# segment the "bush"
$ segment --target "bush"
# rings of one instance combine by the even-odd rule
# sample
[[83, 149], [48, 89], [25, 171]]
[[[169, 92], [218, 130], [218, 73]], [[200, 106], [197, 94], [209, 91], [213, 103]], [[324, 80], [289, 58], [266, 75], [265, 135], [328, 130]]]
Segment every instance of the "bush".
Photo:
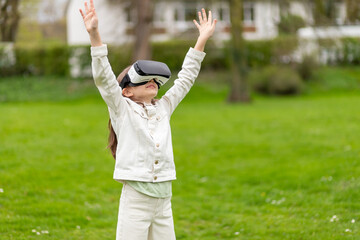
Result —
[[310, 55], [304, 55], [301, 62], [295, 65], [295, 68], [296, 70], [303, 80], [307, 81], [308, 80], [312, 77], [314, 72], [318, 67], [318, 63], [314, 56]]
[[295, 71], [290, 68], [282, 66], [269, 66], [257, 71], [254, 70], [250, 73], [249, 78], [252, 88], [257, 92], [261, 94], [272, 95], [293, 95], [301, 93], [303, 85], [302, 81], [299, 75]]
[[168, 65], [171, 70], [180, 70], [185, 56], [189, 48], [189, 47], [193, 46], [194, 42], [182, 41], [169, 41], [167, 42], [156, 42], [152, 44], [153, 58], [154, 60], [164, 62]]
[[282, 15], [279, 23], [278, 24], [278, 29], [280, 34], [296, 34], [296, 33], [298, 29], [306, 26], [306, 22], [304, 20], [301, 16], [290, 14], [286, 14], [288, 15]]
[[[273, 64], [280, 64], [293, 62], [292, 55], [298, 46], [298, 42], [296, 36], [282, 36], [271, 40], [267, 40], [245, 41], [245, 54], [247, 63], [249, 67], [260, 67]], [[226, 47], [225, 52], [227, 52], [227, 55], [231, 54], [232, 50], [228, 47]]]
[[0, 43], [0, 76], [6, 76], [14, 74], [15, 70], [15, 63], [16, 61], [14, 51], [14, 44], [12, 43]]
[[[90, 46], [68, 46], [64, 44], [43, 45], [31, 46], [14, 45], [12, 50], [14, 54], [9, 53], [9, 50], [0, 45], [0, 76], [23, 75], [32, 75], [39, 76], [52, 75], [67, 76], [69, 75], [77, 77], [91, 77], [91, 65]], [[295, 63], [294, 54], [298, 47], [298, 39], [294, 36], [282, 36], [272, 40], [250, 41], [245, 41], [245, 49], [244, 56], [249, 68], [256, 68], [271, 65], [277, 65]], [[185, 55], [189, 48], [196, 43], [192, 41], [172, 41], [152, 43], [153, 54], [152, 59], [165, 62], [167, 63], [171, 70], [176, 71], [181, 68]], [[360, 63], [360, 39], [348, 38], [340, 41], [339, 47], [334, 48], [334, 41], [326, 40], [319, 41], [320, 46], [327, 54], [332, 56], [331, 60], [334, 64], [351, 65]], [[224, 42], [224, 47], [219, 47], [213, 42], [209, 42], [206, 47], [207, 55], [202, 65], [202, 69], [229, 69], [231, 65], [231, 57], [232, 51], [230, 42]], [[125, 67], [131, 64], [132, 44], [118, 46], [108, 45], [109, 51], [109, 60], [115, 74], [119, 74]], [[297, 70], [303, 79], [308, 79], [311, 75], [315, 65], [313, 59], [306, 57], [304, 61], [300, 64], [296, 65]], [[12, 61], [9, 65], [9, 56], [13, 56], [16, 61]]]
[[25, 74], [34, 75], [52, 75], [65, 76], [69, 75], [69, 61], [70, 53], [69, 48], [65, 45], [55, 45], [51, 46], [36, 46], [28, 47], [16, 46], [15, 49], [16, 62], [15, 67], [16, 75], [21, 75]]
[[[130, 45], [108, 45], [108, 58], [116, 77], [128, 66], [132, 64], [131, 59], [132, 50], [132, 46]], [[91, 63], [91, 57], [89, 51], [89, 60]]]
[[342, 44], [341, 44], [343, 47], [342, 52], [343, 58], [339, 63], [344, 65], [348, 65], [350, 64], [355, 65], [359, 65], [360, 63], [360, 39], [356, 38], [346, 38], [342, 39]]

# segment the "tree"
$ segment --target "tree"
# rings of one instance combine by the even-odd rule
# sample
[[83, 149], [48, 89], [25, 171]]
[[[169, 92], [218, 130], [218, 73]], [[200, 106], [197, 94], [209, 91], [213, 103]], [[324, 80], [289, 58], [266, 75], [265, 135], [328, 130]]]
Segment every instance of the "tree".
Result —
[[142, 59], [151, 59], [151, 46], [150, 41], [152, 29], [154, 6], [153, 0], [135, 0], [137, 16], [137, 22], [135, 30], [135, 43], [134, 48], [133, 60]]
[[348, 24], [349, 23], [353, 23], [360, 20], [360, 4], [358, 0], [346, 0], [347, 19]]
[[[136, 10], [136, 25], [134, 29], [135, 41], [133, 54], [132, 58], [134, 61], [140, 59], [151, 59], [152, 54], [150, 40], [153, 27], [152, 27], [154, 7], [154, 0], [135, 0], [130, 2], [132, 8]], [[108, 0], [110, 1], [119, 4], [126, 0]]]
[[243, 33], [242, 21], [243, 11], [242, 0], [229, 0], [230, 8], [231, 34], [232, 38], [231, 43], [231, 49], [232, 77], [230, 86], [231, 88], [230, 94], [228, 98], [229, 102], [250, 102], [249, 88], [248, 83], [246, 77], [247, 68], [245, 52], [245, 42], [242, 35]]
[[19, 4], [19, 0], [0, 0], [0, 32], [0, 40], [4, 42], [14, 42], [16, 38], [16, 35], [20, 18], [20, 15], [18, 10]]
[[320, 26], [324, 26], [331, 25], [334, 23], [335, 17], [336, 8], [335, 4], [335, 0], [315, 0], [314, 15], [315, 25]]

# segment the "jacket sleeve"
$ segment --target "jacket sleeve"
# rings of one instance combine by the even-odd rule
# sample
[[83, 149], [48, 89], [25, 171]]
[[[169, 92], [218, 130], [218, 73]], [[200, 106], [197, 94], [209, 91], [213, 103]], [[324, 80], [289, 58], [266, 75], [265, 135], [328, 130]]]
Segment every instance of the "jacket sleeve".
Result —
[[113, 72], [107, 57], [108, 54], [107, 45], [103, 45], [98, 47], [91, 47], [92, 67], [92, 71], [95, 84], [108, 107], [111, 115], [111, 111], [117, 115], [124, 109], [125, 101], [122, 95], [122, 90], [117, 81], [116, 77]]
[[182, 66], [182, 70], [178, 74], [178, 78], [174, 81], [174, 85], [170, 88], [160, 100], [164, 105], [166, 105], [170, 115], [172, 114], [177, 106], [182, 100], [190, 90], [194, 83], [199, 73], [201, 67], [201, 63], [206, 55], [204, 52], [198, 51], [192, 48], [190, 48], [186, 55]]

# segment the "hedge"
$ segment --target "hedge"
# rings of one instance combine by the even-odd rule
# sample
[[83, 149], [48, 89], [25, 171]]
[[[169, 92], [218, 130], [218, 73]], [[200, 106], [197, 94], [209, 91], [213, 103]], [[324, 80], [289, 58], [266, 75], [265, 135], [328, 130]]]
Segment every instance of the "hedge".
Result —
[[[40, 46], [22, 46], [14, 45], [13, 50], [15, 57], [15, 61], [8, 61], [9, 53], [8, 49], [0, 44], [0, 76], [21, 75], [53, 75], [87, 77], [91, 75], [91, 67], [90, 46], [72, 46], [62, 45]], [[298, 40], [294, 37], [283, 36], [272, 40], [254, 41], [247, 41], [245, 44], [245, 55], [249, 68], [259, 67], [276, 64], [287, 64], [294, 61], [292, 53], [298, 48]], [[166, 62], [172, 70], [180, 70], [184, 57], [190, 46], [194, 46], [195, 42], [183, 41], [169, 41], [167, 42], [158, 42], [152, 44], [153, 55], [152, 59], [160, 61]], [[334, 46], [325, 41], [319, 42], [321, 51], [333, 51], [335, 57], [331, 62], [337, 64], [344, 64], [348, 65], [360, 63], [360, 40], [347, 38], [342, 40]], [[207, 55], [203, 64], [203, 68], [220, 69], [229, 69], [231, 60], [230, 56], [232, 51], [230, 42], [224, 42], [222, 47], [217, 46], [214, 42], [208, 42], [206, 49]], [[131, 64], [131, 45], [124, 45], [120, 46], [109, 46], [109, 60], [116, 75], [119, 74], [122, 69]]]

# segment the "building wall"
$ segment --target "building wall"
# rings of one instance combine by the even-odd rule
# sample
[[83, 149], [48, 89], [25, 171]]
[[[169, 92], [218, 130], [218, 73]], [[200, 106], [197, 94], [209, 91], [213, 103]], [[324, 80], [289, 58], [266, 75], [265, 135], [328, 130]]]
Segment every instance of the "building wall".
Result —
[[[151, 40], [158, 41], [163, 41], [171, 39], [186, 38], [193, 39], [197, 34], [197, 30], [192, 21], [197, 16], [196, 12], [206, 4], [198, 2], [170, 1], [163, 0], [157, 2], [154, 15], [154, 33]], [[96, 1], [95, 3], [99, 20], [99, 30], [104, 43], [117, 44], [133, 41], [133, 32], [135, 16], [135, 11], [130, 9], [128, 4], [112, 4], [106, 0], [102, 0], [100, 6], [100, 1]], [[258, 0], [259, 1], [244, 2], [244, 38], [251, 40], [270, 39], [278, 36], [277, 24], [280, 20], [280, 6], [276, 1]], [[79, 8], [83, 8], [83, 0], [72, 0], [67, 15], [67, 31], [68, 43], [72, 45], [81, 44], [89, 44], [89, 38], [84, 26], [82, 18], [79, 12]], [[230, 12], [229, 7], [226, 1], [220, 2], [215, 1], [205, 5], [212, 10], [214, 17], [218, 19], [218, 23], [216, 33], [212, 39], [222, 41], [230, 38]], [[306, 4], [302, 1], [292, 1], [289, 8], [289, 12], [293, 14], [299, 15], [305, 19], [308, 24], [312, 24], [313, 20], [311, 12], [311, 5]], [[340, 24], [344, 23], [346, 16], [346, 12], [345, 3], [339, 3], [337, 8], [338, 12], [337, 22]]]
[[[163, 1], [157, 3], [154, 16], [154, 33], [152, 37], [153, 41], [162, 41], [177, 38], [192, 38], [197, 35], [197, 30], [190, 18], [193, 10], [193, 18], [197, 17], [196, 12], [205, 4], [186, 2], [171, 2]], [[111, 44], [123, 44], [121, 43], [132, 41], [133, 37], [131, 33], [134, 26], [133, 22], [129, 21], [134, 19], [133, 13], [126, 12], [126, 4], [112, 4], [104, 0], [99, 5], [99, 1], [95, 2], [95, 5], [99, 19], [99, 29], [103, 42]], [[266, 39], [275, 37], [277, 33], [276, 23], [279, 19], [279, 8], [277, 4], [266, 1], [252, 2], [245, 2], [244, 5], [247, 10], [247, 17], [253, 11], [252, 19], [245, 19], [244, 24], [244, 37], [247, 39]], [[89, 44], [89, 38], [84, 26], [82, 18], [79, 12], [79, 8], [83, 8], [83, 0], [72, 0], [67, 13], [68, 24], [67, 28], [68, 43], [72, 45], [83, 44]], [[227, 2], [213, 2], [207, 7], [213, 11], [214, 18], [219, 18], [216, 35], [214, 35], [214, 40], [222, 41], [230, 38], [230, 11]], [[254, 10], [249, 10], [250, 5]]]
[[[108, 1], [102, 1], [100, 6], [100, 1], [96, 1], [95, 4], [96, 9], [99, 20], [99, 30], [103, 43], [118, 43], [120, 44], [128, 40], [125, 34], [126, 25], [122, 24], [125, 20], [125, 14], [123, 10], [122, 6], [113, 4], [109, 5]], [[70, 45], [75, 45], [88, 44], [90, 43], [88, 34], [85, 28], [79, 9], [84, 9], [83, 0], [72, 0], [69, 6], [67, 14], [67, 40]]]
[[311, 8], [312, 6], [301, 1], [294, 1], [290, 3], [290, 7], [289, 12], [294, 15], [297, 15], [303, 18], [307, 23], [308, 24], [313, 24], [314, 20], [311, 12], [312, 10]]

